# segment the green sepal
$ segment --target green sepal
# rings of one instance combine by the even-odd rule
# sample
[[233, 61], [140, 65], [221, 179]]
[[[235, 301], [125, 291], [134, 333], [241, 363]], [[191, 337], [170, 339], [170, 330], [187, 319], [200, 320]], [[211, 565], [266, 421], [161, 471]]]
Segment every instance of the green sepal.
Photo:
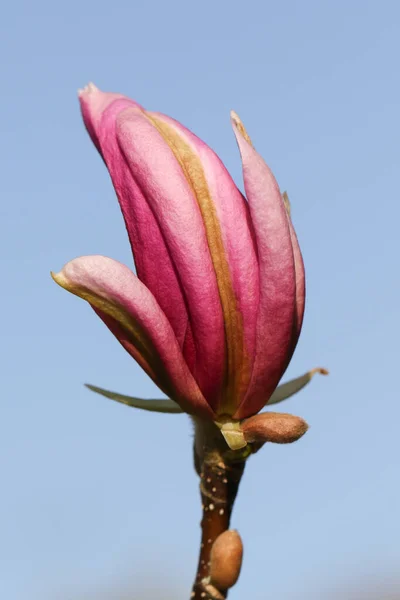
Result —
[[[170, 399], [143, 399], [117, 393], [89, 384], [84, 385], [89, 389], [105, 397], [129, 406], [140, 409], [149, 411], [170, 414], [179, 414], [184, 412], [176, 402]], [[266, 405], [267, 406], [282, 402], [298, 392], [308, 384], [316, 373], [327, 375], [328, 371], [322, 368], [316, 368], [297, 378], [291, 380], [277, 387]]]
[[171, 399], [143, 399], [117, 393], [89, 384], [85, 384], [86, 387], [92, 391], [97, 393], [105, 397], [132, 407], [153, 412], [177, 414], [183, 412], [179, 405]]
[[328, 370], [321, 368], [315, 368], [301, 376], [287, 382], [278, 386], [265, 406], [269, 406], [283, 401], [290, 397], [298, 392], [308, 384], [316, 373], [324, 375], [328, 374]]

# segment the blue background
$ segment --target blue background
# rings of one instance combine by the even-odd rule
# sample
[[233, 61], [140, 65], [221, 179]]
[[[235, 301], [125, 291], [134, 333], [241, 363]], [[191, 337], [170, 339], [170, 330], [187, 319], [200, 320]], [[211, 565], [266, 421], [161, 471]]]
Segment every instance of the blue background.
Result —
[[[48, 274], [79, 254], [104, 254], [131, 265], [132, 259], [122, 220], [108, 174], [83, 128], [75, 91], [92, 79], [101, 89], [126, 93], [148, 108], [170, 114], [195, 131], [217, 151], [241, 187], [240, 161], [228, 119], [231, 107], [240, 114], [254, 142], [291, 198], [295, 223], [307, 268], [308, 302], [301, 341], [285, 378], [296, 376], [317, 365], [330, 368], [330, 378], [316, 377], [311, 386], [281, 407], [307, 419], [311, 429], [297, 445], [267, 447], [249, 462], [232, 522], [245, 541], [242, 577], [230, 597], [285, 600], [362, 597], [371, 585], [394, 585], [400, 557], [398, 352], [399, 328], [399, 99], [400, 5], [394, 1], [269, 1], [135, 2], [16, 0], [3, 7], [0, 29], [1, 73], [0, 151], [1, 167], [0, 240], [1, 290], [1, 395], [0, 596], [12, 600], [59, 600], [188, 598], [198, 552], [200, 508], [191, 452], [191, 426], [186, 416], [153, 415], [121, 406], [86, 391], [84, 381], [144, 398], [157, 395], [157, 389], [123, 350], [86, 304], [55, 286]], [[348, 588], [359, 584], [363, 588], [352, 597]]]

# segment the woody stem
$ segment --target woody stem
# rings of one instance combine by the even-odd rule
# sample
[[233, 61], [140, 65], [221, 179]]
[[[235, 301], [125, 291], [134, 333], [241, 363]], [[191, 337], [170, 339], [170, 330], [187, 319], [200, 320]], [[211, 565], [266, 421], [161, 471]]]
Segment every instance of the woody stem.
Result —
[[227, 590], [217, 590], [210, 592], [211, 586], [205, 586], [205, 581], [209, 574], [211, 548], [218, 536], [229, 528], [232, 510], [245, 464], [245, 456], [240, 452], [233, 452], [229, 450], [219, 430], [212, 424], [207, 424], [196, 419], [195, 424], [194, 456], [196, 469], [200, 479], [200, 490], [202, 505], [202, 516], [201, 525], [202, 533], [197, 572], [191, 595], [192, 600], [224, 600], [227, 596]]

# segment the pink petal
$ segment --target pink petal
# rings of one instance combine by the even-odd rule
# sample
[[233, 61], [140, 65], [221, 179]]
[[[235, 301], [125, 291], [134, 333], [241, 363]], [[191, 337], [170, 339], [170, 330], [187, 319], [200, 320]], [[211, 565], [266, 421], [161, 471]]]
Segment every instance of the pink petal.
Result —
[[[229, 272], [229, 282], [218, 276], [220, 255], [216, 256], [214, 263], [219, 287], [226, 284], [227, 290], [220, 290], [221, 299], [227, 298], [226, 307], [222, 301], [223, 306], [228, 359], [227, 374], [228, 379], [240, 379], [219, 407], [218, 412], [231, 414], [243, 398], [249, 382], [255, 354], [256, 323], [259, 298], [259, 284], [258, 265], [253, 228], [247, 203], [218, 156], [201, 140], [189, 130], [173, 119], [159, 113], [147, 113], [152, 117], [173, 129], [198, 159], [202, 166], [206, 182], [211, 198], [211, 205], [207, 212], [215, 211], [222, 238], [223, 250]], [[215, 227], [210, 228], [210, 236], [216, 237]], [[235, 320], [230, 317], [235, 312], [239, 313]], [[209, 241], [210, 248], [213, 243]]]
[[257, 325], [256, 355], [251, 383], [245, 399], [234, 416], [240, 419], [253, 414], [260, 410], [276, 387], [286, 367], [292, 351], [296, 335], [294, 325], [296, 317], [296, 281], [295, 266], [289, 222], [278, 185], [272, 173], [264, 161], [242, 134], [234, 116], [232, 121], [242, 160], [245, 189], [256, 236], [260, 273], [260, 304]]
[[107, 110], [115, 115], [124, 108], [133, 106], [141, 108], [139, 104], [128, 98], [120, 94], [105, 92], [101, 92], [93, 83], [89, 83], [83, 90], [79, 90], [79, 99], [84, 122], [90, 136], [100, 153], [102, 153], [100, 140], [98, 135], [101, 129], [103, 115]]
[[107, 325], [127, 351], [131, 354], [161, 389], [181, 406], [184, 411], [208, 418], [212, 417], [212, 411], [202, 395], [184, 359], [175, 335], [168, 320], [152, 294], [140, 280], [125, 266], [118, 262], [104, 256], [86, 256], [74, 260], [65, 265], [61, 272], [53, 276], [56, 282], [69, 291], [87, 300]]
[[134, 257], [137, 275], [151, 291], [170, 321], [179, 343], [186, 355], [190, 366], [194, 361], [193, 337], [184, 298], [176, 272], [158, 224], [145, 196], [132, 175], [118, 144], [116, 136], [116, 119], [119, 113], [125, 109], [133, 107], [142, 110], [139, 104], [121, 95], [101, 92], [92, 83], [80, 93], [81, 109], [85, 124], [92, 139], [102, 156], [109, 170], [118, 198], [125, 222]]
[[203, 220], [194, 192], [187, 175], [168, 144], [150, 118], [137, 109], [129, 109], [119, 114], [117, 121], [117, 136], [119, 145], [132, 176], [143, 194], [158, 224], [176, 272], [185, 301], [191, 326], [196, 360], [189, 366], [203, 394], [214, 409], [218, 405], [223, 379], [225, 355], [224, 324], [218, 287]]

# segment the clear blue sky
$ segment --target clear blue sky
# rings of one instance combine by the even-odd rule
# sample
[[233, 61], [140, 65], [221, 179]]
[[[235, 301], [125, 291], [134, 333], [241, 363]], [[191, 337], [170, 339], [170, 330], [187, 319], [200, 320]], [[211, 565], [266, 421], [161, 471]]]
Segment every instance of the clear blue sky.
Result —
[[400, 4], [395, 1], [227, 1], [222, 0], [133, 2], [18, 0], [4, 5], [0, 28], [1, 73], [0, 124], [1, 193], [0, 252], [2, 287], [1, 395], [0, 596], [12, 600], [119, 600], [117, 589], [132, 589], [123, 599], [145, 598], [143, 590], [165, 585], [173, 598], [187, 599], [197, 559], [200, 513], [196, 478], [192, 468], [191, 433], [187, 416], [164, 416], [135, 411], [92, 394], [81, 385], [86, 382], [148, 398], [158, 391], [85, 303], [55, 286], [48, 273], [78, 255], [99, 253], [132, 265], [128, 241], [108, 175], [81, 122], [75, 91], [91, 80], [104, 90], [125, 92], [148, 108], [170, 114], [194, 130], [218, 152], [241, 187], [240, 160], [228, 118], [231, 107], [241, 115], [255, 144], [275, 172], [282, 188], [288, 190], [307, 270], [308, 300], [302, 337], [286, 377], [296, 376], [317, 365], [330, 368], [330, 378], [316, 378], [309, 388], [282, 407], [309, 420], [310, 432], [294, 446], [267, 448], [249, 462], [232, 522], [245, 540], [245, 560], [240, 582], [230, 596], [234, 599], [318, 600], [345, 581], [373, 581], [392, 576], [400, 562], [399, 403], [398, 381], [399, 361], [399, 106]]

